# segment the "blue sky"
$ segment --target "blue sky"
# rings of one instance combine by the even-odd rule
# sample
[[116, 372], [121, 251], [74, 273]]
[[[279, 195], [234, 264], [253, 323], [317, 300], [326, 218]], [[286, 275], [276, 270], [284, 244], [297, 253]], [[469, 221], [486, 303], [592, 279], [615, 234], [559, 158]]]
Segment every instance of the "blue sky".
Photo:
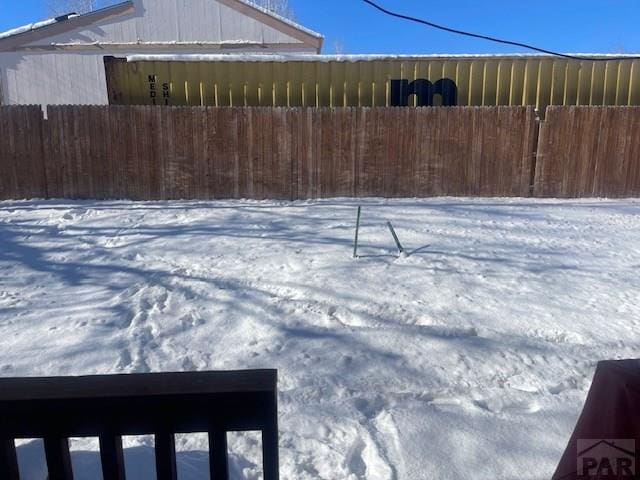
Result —
[[[385, 7], [457, 28], [533, 44], [549, 49], [564, 52], [624, 53], [640, 53], [640, 0], [539, 0], [535, 1], [515, 0], [459, 0], [455, 2], [418, 0], [378, 0]], [[299, 22], [324, 34], [326, 38], [324, 53], [335, 53], [336, 48], [345, 53], [492, 53], [521, 51], [515, 48], [453, 35], [383, 16], [359, 0], [291, 0]], [[3, 7], [0, 19], [0, 31], [47, 17], [49, 13], [43, 5], [43, 0], [23, 0], [10, 2], [2, 0], [11, 5]]]

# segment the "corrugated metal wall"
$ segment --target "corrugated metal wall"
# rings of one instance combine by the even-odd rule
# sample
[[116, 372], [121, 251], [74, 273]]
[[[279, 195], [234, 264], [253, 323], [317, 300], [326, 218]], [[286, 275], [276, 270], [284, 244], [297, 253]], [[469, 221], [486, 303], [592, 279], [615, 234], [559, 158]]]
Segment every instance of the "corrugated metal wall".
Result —
[[507, 57], [440, 57], [337, 59], [319, 56], [317, 60], [265, 61], [140, 61], [128, 62], [118, 59], [106, 59], [110, 104], [248, 106], [305, 106], [328, 107], [357, 106], [400, 106], [458, 105], [463, 106], [532, 105], [543, 111], [549, 105], [640, 105], [640, 60], [624, 60], [594, 61], [565, 59], [545, 56]]

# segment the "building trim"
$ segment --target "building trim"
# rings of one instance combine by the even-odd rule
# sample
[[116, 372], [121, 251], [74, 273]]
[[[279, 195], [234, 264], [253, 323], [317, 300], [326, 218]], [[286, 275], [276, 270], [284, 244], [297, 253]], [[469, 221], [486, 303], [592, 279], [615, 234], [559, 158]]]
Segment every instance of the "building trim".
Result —
[[304, 27], [282, 17], [243, 0], [216, 0], [221, 4], [229, 7], [264, 24], [290, 36], [316, 49], [317, 53], [320, 53], [323, 44], [324, 38], [321, 34], [309, 30]]
[[128, 1], [85, 14], [73, 17], [32, 30], [4, 38], [0, 40], [0, 51], [11, 51], [25, 44], [41, 40], [64, 33], [79, 28], [91, 26], [96, 22], [134, 12], [134, 5], [132, 1]]
[[310, 46], [302, 43], [272, 43], [250, 42], [237, 43], [215, 42], [186, 42], [182, 43], [166, 42], [95, 42], [86, 44], [76, 43], [52, 43], [48, 45], [29, 45], [16, 47], [10, 52], [70, 52], [101, 51], [105, 52], [120, 51], [131, 53], [133, 51], [170, 51], [201, 50], [203, 55], [214, 52], [234, 52], [238, 50], [249, 51], [255, 54], [263, 51], [284, 50], [299, 51]]

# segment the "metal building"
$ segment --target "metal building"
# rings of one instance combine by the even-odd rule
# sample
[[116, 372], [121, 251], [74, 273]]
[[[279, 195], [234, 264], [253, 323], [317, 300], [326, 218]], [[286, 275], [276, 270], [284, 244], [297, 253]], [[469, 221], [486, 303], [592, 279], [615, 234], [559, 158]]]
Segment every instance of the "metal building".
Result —
[[396, 106], [460, 105], [465, 106], [502, 105], [534, 105], [542, 112], [547, 105], [640, 105], [640, 60], [614, 59], [605, 55], [597, 55], [603, 61], [594, 61], [585, 56], [580, 61], [545, 55], [457, 55], [401, 56], [261, 55], [199, 56], [181, 55], [133, 55], [126, 59], [105, 58], [110, 102], [116, 104], [203, 105], [228, 106]]
[[0, 34], [0, 104], [108, 104], [103, 57], [107, 55], [124, 57], [131, 54], [169, 54], [184, 53], [199, 54], [253, 52], [288, 53], [319, 53], [323, 42], [322, 36], [295, 23], [257, 7], [246, 0], [129, 0], [122, 3], [84, 15], [69, 15], [17, 28]]

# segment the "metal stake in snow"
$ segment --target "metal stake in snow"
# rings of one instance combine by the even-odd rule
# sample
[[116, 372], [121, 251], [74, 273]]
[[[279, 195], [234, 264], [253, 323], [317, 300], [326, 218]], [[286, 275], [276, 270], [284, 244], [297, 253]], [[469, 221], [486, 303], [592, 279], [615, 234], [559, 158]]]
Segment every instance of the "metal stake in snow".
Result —
[[399, 255], [400, 255], [404, 254], [404, 250], [393, 227], [390, 221], [389, 222], [388, 220], [387, 225], [392, 235], [397, 247]]
[[361, 212], [361, 206], [358, 206], [357, 215], [357, 219], [355, 235], [354, 244], [353, 258], [357, 258], [358, 238], [360, 222]]

